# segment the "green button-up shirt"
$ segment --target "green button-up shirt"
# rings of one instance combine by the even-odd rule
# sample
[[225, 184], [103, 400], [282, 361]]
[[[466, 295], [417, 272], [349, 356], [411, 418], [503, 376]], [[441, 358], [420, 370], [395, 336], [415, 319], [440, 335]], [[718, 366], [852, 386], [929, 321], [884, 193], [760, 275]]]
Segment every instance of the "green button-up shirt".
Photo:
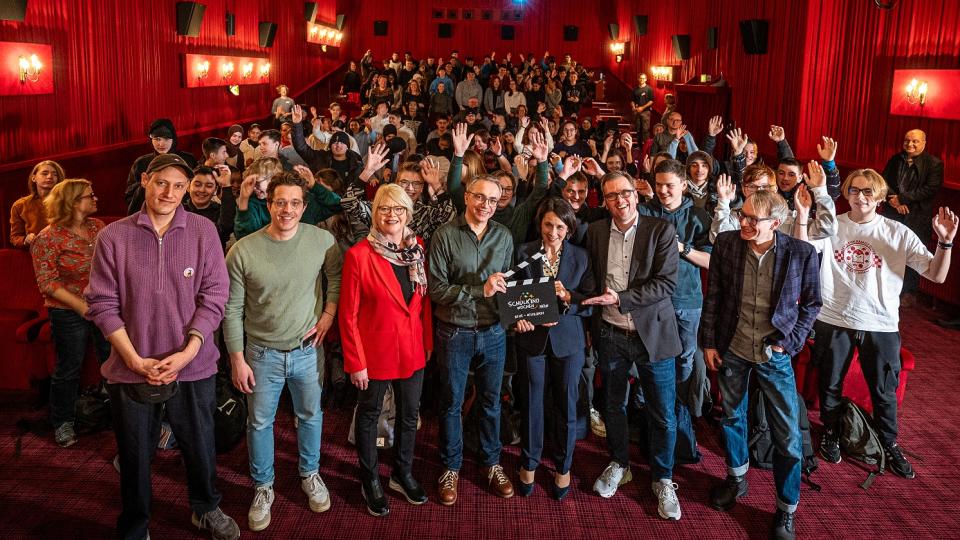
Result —
[[459, 214], [455, 219], [440, 227], [432, 238], [429, 256], [429, 271], [428, 290], [430, 298], [437, 305], [434, 313], [438, 320], [450, 324], [463, 327], [487, 326], [496, 323], [499, 319], [495, 297], [483, 297], [483, 286], [488, 277], [497, 272], [505, 272], [511, 267], [514, 248], [511, 234], [508, 228], [491, 220], [482, 238], [478, 238], [468, 225], [464, 216]]

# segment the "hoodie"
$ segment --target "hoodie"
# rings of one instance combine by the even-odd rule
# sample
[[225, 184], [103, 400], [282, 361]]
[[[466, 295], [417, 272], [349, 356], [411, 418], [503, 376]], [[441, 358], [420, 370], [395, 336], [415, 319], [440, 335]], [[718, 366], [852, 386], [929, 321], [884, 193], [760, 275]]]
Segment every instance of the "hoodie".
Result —
[[[143, 189], [141, 185], [141, 178], [152, 159], [159, 155], [155, 150], [150, 153], [141, 156], [135, 160], [129, 172], [124, 197], [128, 206], [127, 215], [141, 211], [144, 201]], [[155, 135], [172, 138], [172, 144], [169, 153], [180, 155], [192, 170], [197, 166], [197, 160], [188, 152], [180, 151], [177, 147], [178, 140], [175, 128], [171, 120], [164, 118], [160, 118], [151, 123], [147, 133], [148, 137]]]

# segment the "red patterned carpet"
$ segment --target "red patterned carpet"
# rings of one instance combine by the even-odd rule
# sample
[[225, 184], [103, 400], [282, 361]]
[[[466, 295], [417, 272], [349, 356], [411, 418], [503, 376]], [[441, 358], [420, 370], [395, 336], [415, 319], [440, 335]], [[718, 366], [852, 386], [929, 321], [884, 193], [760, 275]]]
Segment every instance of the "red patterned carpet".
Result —
[[[697, 427], [704, 458], [700, 465], [680, 467], [674, 472], [684, 517], [677, 523], [658, 518], [645, 464], [638, 456], [633, 463], [635, 479], [609, 501], [591, 493], [592, 482], [607, 463], [604, 442], [592, 435], [578, 445], [574, 463], [574, 489], [565, 501], [558, 503], [547, 496], [550, 480], [545, 471], [538, 475], [538, 488], [533, 497], [499, 500], [480, 489], [476, 464], [468, 460], [462, 472], [459, 503], [451, 509], [432, 502], [416, 508], [390, 494], [391, 515], [377, 519], [366, 514], [356, 479], [356, 454], [346, 440], [350, 417], [337, 411], [325, 415], [322, 472], [334, 502], [331, 510], [321, 515], [310, 513], [296, 476], [296, 440], [289, 414], [282, 414], [277, 427], [277, 493], [271, 528], [258, 534], [246, 531], [246, 510], [252, 495], [247, 476], [247, 455], [244, 443], [218, 460], [224, 510], [239, 521], [245, 538], [391, 539], [450, 538], [481, 539], [533, 538], [594, 539], [649, 538], [765, 538], [775, 503], [771, 473], [757, 470], [750, 472], [750, 493], [730, 515], [714, 511], [705, 504], [710, 485], [724, 475], [717, 427], [701, 422]], [[917, 357], [900, 420], [902, 446], [924, 458], [913, 461], [918, 477], [909, 481], [887, 474], [878, 478], [868, 492], [858, 487], [866, 474], [847, 460], [838, 465], [823, 464], [812, 478], [824, 488], [817, 494], [804, 485], [798, 517], [798, 536], [809, 538], [960, 538], [960, 522], [955, 501], [960, 472], [960, 399], [960, 367], [957, 362], [960, 332], [944, 330], [928, 322], [939, 315], [929, 310], [908, 310], [903, 327], [904, 343]], [[110, 538], [119, 503], [118, 477], [111, 464], [116, 447], [110, 432], [83, 439], [71, 449], [58, 449], [50, 439], [24, 435], [20, 456], [15, 456], [16, 419], [42, 414], [7, 401], [0, 413], [0, 538]], [[155, 459], [153, 539], [202, 538], [190, 525], [183, 471], [176, 451], [163, 451]], [[438, 469], [436, 419], [426, 419], [419, 435], [415, 473], [434, 493]], [[503, 462], [508, 471], [516, 471], [519, 450], [508, 446]]]

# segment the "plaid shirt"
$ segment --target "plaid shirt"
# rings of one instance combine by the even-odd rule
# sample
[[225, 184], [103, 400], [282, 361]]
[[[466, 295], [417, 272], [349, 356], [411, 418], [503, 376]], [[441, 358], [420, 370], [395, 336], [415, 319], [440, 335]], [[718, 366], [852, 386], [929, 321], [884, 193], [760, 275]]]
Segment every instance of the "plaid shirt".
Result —
[[[813, 246], [777, 231], [771, 303], [774, 307], [771, 323], [777, 331], [764, 339], [768, 344], [782, 347], [787, 354], [796, 355], [801, 349], [819, 312], [821, 305], [818, 256]], [[743, 274], [747, 245], [739, 236], [739, 231], [728, 231], [717, 235], [711, 258], [707, 293], [700, 322], [699, 341], [702, 348], [717, 349], [722, 355], [729, 347], [737, 327], [743, 283]]]

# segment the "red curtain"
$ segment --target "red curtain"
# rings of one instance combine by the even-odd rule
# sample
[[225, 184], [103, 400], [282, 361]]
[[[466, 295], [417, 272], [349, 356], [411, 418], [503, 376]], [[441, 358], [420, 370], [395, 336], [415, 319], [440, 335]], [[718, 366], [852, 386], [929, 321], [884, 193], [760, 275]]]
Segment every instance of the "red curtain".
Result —
[[[199, 38], [176, 35], [176, 0], [156, 0], [136, 2], [125, 0], [30, 0], [25, 22], [0, 22], [0, 40], [53, 44], [55, 94], [0, 98], [0, 162], [8, 163], [144, 139], [149, 122], [158, 117], [170, 117], [180, 132], [267, 116], [276, 84], [285, 83], [295, 94], [340, 63], [338, 48], [323, 54], [319, 45], [307, 43], [303, 2], [264, 0], [203, 0], [206, 9]], [[272, 66], [270, 85], [243, 86], [239, 97], [229, 95], [225, 88], [185, 89], [182, 84], [182, 53], [194, 53], [269, 56]], [[258, 23], [264, 20], [279, 24], [272, 49], [259, 48]], [[319, 19], [333, 24], [336, 13], [336, 0], [321, 0]], [[225, 15], [228, 11], [236, 15], [236, 36], [226, 36]]]

